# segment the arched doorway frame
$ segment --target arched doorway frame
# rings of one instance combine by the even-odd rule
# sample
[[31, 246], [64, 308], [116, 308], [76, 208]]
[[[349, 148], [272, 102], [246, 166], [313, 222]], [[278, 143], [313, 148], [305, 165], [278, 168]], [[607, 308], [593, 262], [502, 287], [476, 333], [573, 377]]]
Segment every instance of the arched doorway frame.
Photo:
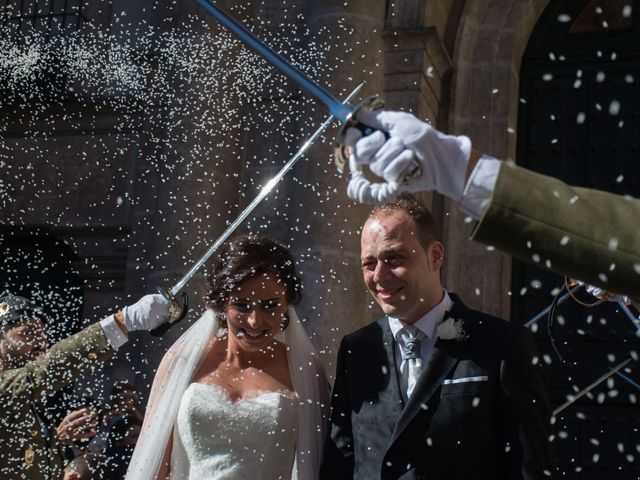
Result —
[[[518, 138], [518, 113], [520, 106], [521, 68], [527, 46], [536, 36], [535, 28], [538, 23], [544, 24], [545, 10], [552, 1], [509, 2], [505, 1], [483, 3], [471, 0], [466, 3], [463, 16], [458, 28], [454, 60], [451, 112], [448, 128], [451, 132], [469, 135], [477, 148], [503, 159], [516, 159], [516, 142]], [[608, 448], [625, 442], [637, 421], [629, 412], [634, 412], [635, 400], [612, 402], [594, 391], [595, 401], [581, 403], [579, 417], [574, 410], [557, 417], [553, 431], [568, 433], [569, 441], [555, 443], [560, 471], [567, 478], [636, 478], [634, 463], [624, 458], [618, 458], [615, 448]], [[630, 344], [622, 337], [614, 338], [628, 327], [623, 314], [593, 313], [594, 318], [610, 320], [606, 325], [607, 335], [596, 336], [598, 347], [587, 351], [589, 344], [583, 339], [583, 346], [570, 337], [564, 351], [570, 354], [572, 361], [576, 360], [576, 368], [571, 371], [560, 369], [554, 356], [553, 367], [559, 379], [550, 378], [552, 400], [556, 405], [578, 386], [584, 386], [608, 367], [603, 357], [611, 355], [615, 347], [617, 358], [626, 354]], [[462, 283], [472, 276], [476, 277], [472, 286], [483, 285], [482, 301], [489, 303], [492, 293], [498, 297], [499, 315], [510, 318], [510, 306], [504, 295], [511, 287], [511, 258], [503, 255], [498, 262], [495, 252], [487, 252], [483, 246], [472, 244], [461, 235], [457, 247], [461, 257], [461, 274], [453, 280]], [[615, 391], [614, 397], [626, 398], [625, 382], [619, 381], [607, 387]], [[450, 225], [455, 221], [462, 223], [462, 215], [452, 206]], [[527, 320], [530, 313], [524, 312], [511, 318], [518, 323]], [[480, 265], [480, 273], [474, 272], [467, 259], [475, 256], [473, 262]], [[581, 347], [588, 354], [589, 366], [577, 353]], [[570, 318], [569, 303], [563, 307], [566, 318]], [[615, 48], [620, 64], [622, 55], [621, 51]], [[587, 339], [591, 332], [577, 334]], [[524, 281], [513, 290], [529, 283]], [[561, 3], [565, 7], [576, 2]], [[548, 53], [540, 51], [540, 59]], [[525, 163], [521, 154], [518, 163]], [[607, 53], [602, 44], [598, 47]], [[575, 37], [575, 42], [584, 41]], [[636, 393], [633, 386], [628, 389]]]
[[[453, 55], [454, 69], [451, 88], [451, 107], [447, 127], [449, 132], [468, 135], [477, 149], [502, 159], [510, 160], [515, 158], [519, 99], [520, 67], [525, 49], [535, 25], [550, 0], [502, 1], [467, 0], [458, 26]], [[452, 290], [459, 292], [471, 306], [508, 319], [510, 308], [511, 258], [484, 246], [470, 242], [461, 232], [470, 232], [469, 222], [455, 206], [450, 204], [446, 209], [448, 213], [443, 222], [444, 237], [448, 247], [448, 267], [445, 273], [445, 283]]]

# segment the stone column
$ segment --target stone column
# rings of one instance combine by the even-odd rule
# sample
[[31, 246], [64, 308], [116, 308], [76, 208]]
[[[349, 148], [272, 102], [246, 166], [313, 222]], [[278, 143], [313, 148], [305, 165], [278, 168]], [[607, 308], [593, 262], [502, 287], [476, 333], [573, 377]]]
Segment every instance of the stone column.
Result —
[[[504, 160], [515, 159], [520, 63], [526, 42], [538, 16], [542, 11], [548, 0], [532, 0], [525, 2], [498, 1], [488, 2], [477, 0], [466, 3], [458, 30], [454, 55], [455, 73], [453, 80], [449, 129], [452, 133], [468, 135], [477, 149]], [[446, 279], [448, 284], [456, 287], [472, 307], [506, 318], [510, 316], [511, 274], [511, 257], [495, 251], [490, 247], [468, 241], [465, 237], [471, 232], [471, 222], [452, 204], [445, 228], [451, 235], [449, 260], [450, 264]]]
[[[448, 10], [435, 2], [417, 2], [409, 0], [401, 0], [389, 4], [386, 14], [384, 37], [385, 52], [384, 57], [384, 97], [387, 108], [407, 110], [441, 130], [447, 130], [446, 125], [449, 97], [449, 87], [453, 63], [443, 41], [444, 27], [447, 23]], [[446, 204], [444, 197], [436, 193], [426, 192], [417, 195], [432, 211], [445, 246], [447, 259], [443, 267], [443, 277], [445, 288], [453, 289], [447, 282], [447, 273], [450, 268], [450, 253], [449, 244], [452, 234], [445, 228], [450, 212], [450, 206]], [[453, 236], [460, 234], [454, 231]]]

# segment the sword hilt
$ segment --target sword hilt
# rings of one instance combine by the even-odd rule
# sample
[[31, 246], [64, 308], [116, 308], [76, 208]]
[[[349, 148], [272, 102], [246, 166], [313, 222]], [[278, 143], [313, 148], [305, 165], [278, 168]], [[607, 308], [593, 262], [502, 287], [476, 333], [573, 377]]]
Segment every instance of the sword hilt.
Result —
[[159, 337], [163, 336], [173, 325], [185, 318], [188, 310], [188, 295], [183, 291], [179, 299], [168, 290], [164, 288], [158, 287], [158, 293], [160, 294], [169, 301], [170, 319], [150, 332], [153, 335]]
[[[345, 144], [345, 139], [347, 128], [355, 128], [361, 131], [363, 137], [373, 134], [377, 129], [361, 122], [357, 118], [357, 113], [363, 108], [371, 110], [378, 110], [383, 108], [384, 104], [383, 100], [376, 96], [372, 96], [365, 99], [357, 104], [354, 108], [348, 121], [344, 123], [337, 137], [334, 152], [334, 157], [336, 166], [339, 173], [345, 176], [348, 169], [347, 165], [350, 152], [350, 147]], [[417, 160], [413, 159], [405, 170], [399, 177], [402, 184], [407, 184], [422, 174], [422, 168]], [[385, 140], [389, 140], [390, 136], [388, 132], [382, 131], [385, 136]]]

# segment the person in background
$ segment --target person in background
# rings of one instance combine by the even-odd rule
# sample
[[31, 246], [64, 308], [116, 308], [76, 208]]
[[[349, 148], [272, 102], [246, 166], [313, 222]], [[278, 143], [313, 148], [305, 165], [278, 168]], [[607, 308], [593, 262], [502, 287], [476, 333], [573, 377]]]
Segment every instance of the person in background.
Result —
[[65, 466], [63, 480], [101, 480], [105, 479], [105, 470], [106, 458], [104, 455], [90, 452], [86, 452], [71, 461]]
[[14, 480], [23, 479], [38, 480], [62, 478], [64, 457], [61, 439], [75, 430], [80, 424], [87, 425], [86, 418], [87, 412], [69, 418], [56, 428], [49, 423], [43, 408], [46, 397], [62, 389], [80, 377], [95, 372], [128, 340], [127, 333], [134, 330], [152, 330], [169, 319], [169, 303], [162, 295], [146, 295], [134, 304], [96, 323], [48, 348], [45, 332], [44, 316], [40, 307], [27, 298], [5, 293], [0, 298], [0, 443], [0, 478]]
[[87, 399], [84, 405], [71, 411], [64, 418], [56, 428], [56, 434], [63, 446], [66, 460], [71, 460], [83, 453], [90, 439], [94, 438], [98, 431], [100, 422], [100, 410]]
[[139, 409], [139, 396], [134, 387], [129, 382], [118, 382], [112, 385], [109, 402], [109, 406], [103, 417], [103, 425], [99, 430], [97, 434], [89, 443], [88, 450], [95, 453], [103, 454], [106, 459], [104, 480], [120, 480], [124, 478], [143, 423], [143, 416]]

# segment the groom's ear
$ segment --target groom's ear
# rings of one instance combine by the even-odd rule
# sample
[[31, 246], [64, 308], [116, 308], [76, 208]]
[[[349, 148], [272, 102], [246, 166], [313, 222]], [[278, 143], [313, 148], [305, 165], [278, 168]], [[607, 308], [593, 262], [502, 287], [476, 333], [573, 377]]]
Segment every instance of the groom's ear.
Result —
[[432, 242], [427, 251], [427, 255], [429, 262], [429, 266], [431, 271], [438, 271], [441, 267], [444, 261], [445, 250], [443, 244], [436, 240]]

